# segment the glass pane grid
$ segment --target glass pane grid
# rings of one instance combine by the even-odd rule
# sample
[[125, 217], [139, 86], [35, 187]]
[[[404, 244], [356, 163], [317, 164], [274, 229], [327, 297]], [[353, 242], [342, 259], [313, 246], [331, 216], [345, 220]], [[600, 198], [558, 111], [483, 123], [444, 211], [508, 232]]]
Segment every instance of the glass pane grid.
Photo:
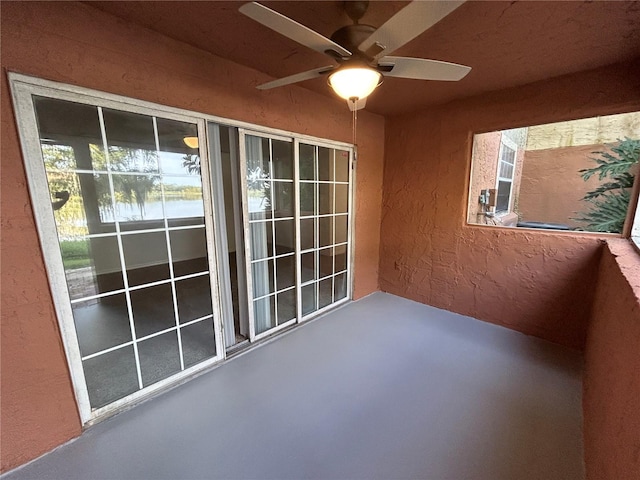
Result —
[[[191, 363], [215, 356], [214, 330], [210, 329], [210, 347], [194, 346], [191, 337], [187, 336], [189, 352], [183, 351], [182, 330], [213, 320], [204, 219], [204, 204], [198, 157], [181, 142], [186, 133], [197, 137], [197, 125], [53, 99], [34, 101], [42, 145], [42, 151], [52, 197], [60, 199], [55, 209], [55, 219], [91, 406], [99, 408], [184, 369], [186, 353]], [[199, 289], [208, 291], [208, 297], [196, 304], [188, 296]], [[181, 301], [187, 301], [191, 317], [180, 325]], [[74, 138], [73, 147], [51, 147], [51, 143], [66, 142]], [[189, 268], [177, 267], [190, 262]]]
[[301, 253], [308, 253], [317, 250], [327, 248], [332, 246], [335, 247], [344, 247], [348, 246], [349, 242], [341, 242], [330, 245], [332, 244], [323, 247], [319, 247], [309, 248], [305, 250], [301, 250]]
[[[349, 153], [332, 149], [323, 149], [316, 147], [315, 152], [315, 166], [314, 179], [300, 179], [300, 189], [301, 203], [300, 214], [301, 236], [308, 232], [310, 224], [305, 223], [313, 219], [313, 246], [301, 237], [299, 257], [302, 275], [300, 288], [302, 293], [302, 314], [303, 318], [346, 297], [345, 283], [347, 270], [349, 206]], [[305, 202], [302, 197], [309, 184], [313, 184], [313, 215], [310, 208], [302, 208]], [[299, 153], [302, 157], [303, 144]]]
[[296, 286], [291, 286], [293, 287], [287, 287], [282, 289], [267, 293], [267, 294], [256, 297], [255, 296], [253, 300], [260, 300], [268, 297], [272, 297], [278, 294], [290, 291], [295, 290]]
[[332, 184], [341, 185], [349, 185], [349, 181], [344, 181], [324, 180], [300, 180], [299, 182], [302, 184], [327, 184], [334, 185]]
[[[47, 166], [47, 171], [53, 173], [84, 174], [88, 174], [105, 175], [112, 174], [124, 176], [138, 176], [143, 175], [152, 176], [160, 174], [166, 176], [189, 179], [194, 178], [194, 174], [187, 174], [176, 172], [163, 172], [162, 170], [150, 172], [140, 171], [125, 171], [117, 169], [113, 167], [106, 169], [92, 168], [94, 169], [82, 168], [70, 168], [60, 167], [50, 168]], [[294, 182], [291, 180], [276, 179], [273, 181], [286, 182]], [[63, 145], [47, 145], [52, 149], [51, 147], [60, 147]]]
[[[171, 287], [174, 315], [174, 319], [177, 331], [178, 354], [180, 367], [180, 371], [185, 369], [184, 359], [180, 331], [177, 327], [180, 323], [179, 318], [179, 313], [177, 299], [177, 295], [175, 279], [173, 256], [170, 234], [168, 230], [168, 221], [164, 203], [164, 186], [161, 184], [162, 197], [163, 201], [163, 209], [165, 228], [165, 238], [167, 245], [168, 260], [171, 282]], [[156, 141], [159, 151], [159, 142], [157, 132], [157, 127], [156, 120], [154, 117], [154, 128], [156, 136]], [[161, 163], [160, 158], [157, 162]]]
[[134, 342], [133, 341], [129, 341], [101, 351], [81, 357], [82, 361], [88, 360], [97, 357], [107, 354], [125, 347], [132, 346]]
[[295, 256], [295, 252], [290, 252], [292, 253], [286, 253], [269, 257], [261, 258], [253, 260], [251, 260], [252, 265], [253, 264], [267, 260], [280, 259], [280, 258], [291, 257]]
[[[274, 256], [274, 260], [272, 261], [273, 275], [273, 287], [275, 291], [277, 291], [278, 283], [278, 278], [276, 265], [277, 263]], [[272, 220], [273, 227], [271, 231], [271, 239], [273, 247], [273, 252], [276, 253], [275, 225]], [[273, 177], [274, 166], [273, 163], [273, 156], [272, 141], [270, 138], [270, 149], [269, 153], [270, 157], [270, 166], [272, 173], [272, 179]], [[274, 293], [274, 318], [277, 326], [278, 312], [278, 307], [275, 295]], [[273, 194], [276, 190], [272, 188], [272, 218], [275, 218], [275, 199]]]
[[[249, 135], [245, 137], [247, 159], [247, 190], [245, 194], [250, 208], [249, 224], [251, 257], [248, 263], [252, 275], [253, 319], [255, 334], [259, 335], [295, 319], [295, 296], [296, 292], [295, 265], [295, 214], [293, 206], [295, 200], [292, 143]], [[257, 195], [251, 191], [256, 168], [268, 171], [269, 180], [261, 194], [268, 199], [268, 208], [265, 215], [257, 215], [258, 210], [252, 196]], [[260, 165], [256, 166], [255, 158], [262, 159]]]
[[[183, 329], [192, 325], [208, 320], [213, 319], [213, 315], [207, 315], [200, 318], [162, 330], [146, 336], [137, 337], [136, 341], [140, 342], [141, 341], [153, 338], [166, 333]], [[101, 351], [81, 357], [83, 361], [89, 359], [97, 357], [125, 347], [133, 345], [134, 341], [129, 341]]]
[[300, 217], [301, 219], [310, 218], [331, 218], [335, 217], [344, 216], [348, 213], [345, 212], [339, 212], [335, 213], [329, 213], [310, 215], [301, 215]]
[[310, 285], [316, 283], [320, 280], [327, 280], [325, 279], [336, 277], [343, 274], [347, 273], [347, 270], [343, 270], [332, 274], [329, 274], [320, 278], [308, 281], [303, 282], [302, 281], [301, 286], [305, 286]]
[[295, 217], [291, 216], [289, 217], [279, 217], [267, 219], [268, 220], [262, 219], [253, 219], [249, 220], [248, 224], [264, 223], [265, 221], [277, 223], [277, 222], [285, 220], [295, 220]]

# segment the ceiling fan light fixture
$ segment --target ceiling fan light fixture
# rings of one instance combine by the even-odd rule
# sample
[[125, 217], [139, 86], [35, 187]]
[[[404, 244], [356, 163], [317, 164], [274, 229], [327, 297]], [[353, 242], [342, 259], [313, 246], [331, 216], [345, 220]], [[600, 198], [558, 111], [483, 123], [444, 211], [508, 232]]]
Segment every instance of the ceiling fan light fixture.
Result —
[[199, 146], [198, 137], [191, 136], [187, 136], [183, 138], [184, 143], [190, 148], [196, 149]]
[[382, 74], [373, 68], [358, 66], [352, 67], [340, 68], [330, 75], [328, 79], [329, 84], [337, 95], [346, 100], [360, 100], [365, 98], [370, 95], [381, 82], [382, 78]]

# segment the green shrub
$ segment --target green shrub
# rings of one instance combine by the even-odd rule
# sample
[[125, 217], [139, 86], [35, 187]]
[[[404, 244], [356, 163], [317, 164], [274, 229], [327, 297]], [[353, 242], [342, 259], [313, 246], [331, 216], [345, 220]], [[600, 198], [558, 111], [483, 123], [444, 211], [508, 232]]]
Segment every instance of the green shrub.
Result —
[[598, 165], [594, 168], [579, 170], [585, 182], [594, 175], [598, 175], [600, 180], [611, 179], [594, 190], [587, 192], [582, 200], [590, 203], [590, 209], [574, 219], [584, 223], [583, 230], [599, 232], [622, 233], [631, 197], [631, 191], [635, 177], [631, 170], [640, 160], [640, 140], [626, 138], [617, 145], [609, 148], [611, 152], [605, 151], [592, 152], [598, 157], [589, 157]]
[[62, 255], [64, 266], [66, 270], [85, 267], [91, 265], [89, 247], [89, 240], [78, 240], [74, 241], [60, 241], [60, 248]]

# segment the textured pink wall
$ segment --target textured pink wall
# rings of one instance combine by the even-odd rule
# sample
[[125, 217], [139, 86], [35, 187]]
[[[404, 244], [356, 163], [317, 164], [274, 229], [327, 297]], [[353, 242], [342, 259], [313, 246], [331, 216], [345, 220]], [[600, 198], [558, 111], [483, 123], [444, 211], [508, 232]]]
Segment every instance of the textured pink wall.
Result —
[[477, 215], [482, 210], [478, 200], [481, 190], [495, 188], [499, 152], [501, 143], [500, 144], [501, 132], [488, 132], [488, 133], [477, 135], [473, 141], [473, 152], [474, 160], [471, 167], [471, 177], [472, 181], [469, 195], [468, 216], [468, 222], [485, 224], [486, 217]]
[[585, 372], [583, 398], [584, 418], [584, 441], [586, 470], [588, 480], [612, 479], [621, 480], [637, 480], [640, 476], [640, 253], [626, 240], [609, 241], [602, 256], [598, 281], [585, 349]]
[[383, 211], [381, 232], [380, 285], [382, 290], [446, 309], [505, 326], [555, 342], [577, 348], [583, 347], [592, 294], [595, 286], [601, 243], [596, 236], [476, 226], [467, 226], [464, 221], [473, 132], [482, 132], [633, 110], [640, 106], [640, 61], [630, 64], [613, 66], [459, 101], [426, 111], [387, 119]]
[[[321, 96], [298, 87], [282, 88], [264, 94], [253, 87], [270, 79], [260, 73], [133, 25], [79, 3], [5, 2], [2, 6], [2, 219], [2, 410], [1, 469], [12, 468], [41, 454], [80, 433], [80, 426], [33, 217], [6, 78], [6, 71], [14, 71], [163, 104], [340, 141], [351, 141], [351, 115], [344, 103]], [[359, 157], [356, 188], [356, 216], [355, 297], [360, 297], [377, 290], [384, 141], [384, 118], [363, 111], [359, 116]]]
[[605, 150], [602, 145], [587, 145], [583, 146], [525, 151], [523, 177], [520, 188], [519, 209], [523, 220], [549, 222], [566, 224], [572, 227], [578, 227], [584, 224], [571, 219], [589, 208], [588, 203], [581, 200], [587, 192], [594, 189], [603, 182], [599, 180], [597, 174], [585, 182], [577, 171], [586, 168], [593, 168], [596, 164], [588, 158], [596, 156], [591, 152]]

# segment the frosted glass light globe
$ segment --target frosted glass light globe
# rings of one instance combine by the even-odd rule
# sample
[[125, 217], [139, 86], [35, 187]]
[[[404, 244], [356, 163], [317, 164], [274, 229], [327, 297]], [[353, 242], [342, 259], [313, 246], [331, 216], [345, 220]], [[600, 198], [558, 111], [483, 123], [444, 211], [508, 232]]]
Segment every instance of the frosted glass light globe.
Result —
[[330, 85], [336, 94], [347, 100], [354, 99], [364, 99], [373, 92], [380, 82], [381, 74], [374, 69], [363, 67], [354, 67], [352, 68], [343, 68], [338, 70], [330, 75], [328, 80]]

